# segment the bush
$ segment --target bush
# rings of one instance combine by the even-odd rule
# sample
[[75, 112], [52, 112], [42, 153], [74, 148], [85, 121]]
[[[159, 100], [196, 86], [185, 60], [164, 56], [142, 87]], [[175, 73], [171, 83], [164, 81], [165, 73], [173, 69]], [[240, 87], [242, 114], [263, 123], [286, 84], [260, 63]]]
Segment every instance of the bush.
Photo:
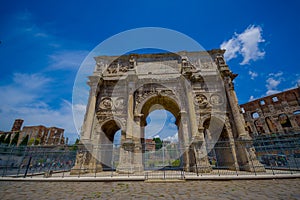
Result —
[[39, 145], [40, 143], [40, 139], [38, 138], [36, 138], [34, 142], [34, 145]]
[[19, 146], [27, 146], [28, 141], [29, 137], [27, 134], [24, 139], [22, 141]]
[[11, 142], [11, 145], [15, 145], [16, 146], [18, 142], [19, 136], [19, 132], [17, 132], [13, 138]]
[[3, 143], [4, 143], [5, 138], [6, 134], [2, 133], [4, 134], [1, 134], [0, 139], [0, 144]]
[[9, 146], [11, 139], [11, 133], [9, 133], [7, 137], [5, 139], [3, 143], [6, 144], [8, 144]]
[[179, 167], [180, 165], [180, 161], [181, 160], [177, 159], [173, 161], [172, 164], [173, 167]]

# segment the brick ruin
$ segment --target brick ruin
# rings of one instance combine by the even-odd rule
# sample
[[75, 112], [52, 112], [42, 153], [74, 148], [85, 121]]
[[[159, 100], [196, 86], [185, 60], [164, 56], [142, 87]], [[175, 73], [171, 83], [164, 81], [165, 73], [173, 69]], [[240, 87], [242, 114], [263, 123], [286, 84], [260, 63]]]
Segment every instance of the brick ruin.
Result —
[[240, 105], [243, 114], [245, 119], [246, 124], [246, 128], [249, 133], [253, 138], [264, 135], [267, 136], [271, 134], [291, 134], [300, 132], [300, 87], [292, 89], [279, 93], [268, 96]]

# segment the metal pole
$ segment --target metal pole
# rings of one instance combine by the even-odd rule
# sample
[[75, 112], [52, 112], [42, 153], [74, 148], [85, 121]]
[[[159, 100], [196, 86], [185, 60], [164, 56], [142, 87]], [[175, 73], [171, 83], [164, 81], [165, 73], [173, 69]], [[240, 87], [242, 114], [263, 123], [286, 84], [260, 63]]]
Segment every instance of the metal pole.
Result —
[[26, 178], [29, 166], [30, 166], [30, 161], [31, 163], [32, 156], [30, 156], [29, 159], [28, 163], [26, 167], [26, 172], [25, 170], [24, 178]]
[[162, 142], [162, 146], [163, 160], [163, 166], [165, 166], [165, 163], [164, 165], [165, 161], [164, 155], [165, 157], [164, 152], [164, 142]]
[[195, 158], [196, 172], [197, 176], [199, 176], [197, 162], [197, 156], [196, 152], [196, 148], [194, 145], [194, 154]]

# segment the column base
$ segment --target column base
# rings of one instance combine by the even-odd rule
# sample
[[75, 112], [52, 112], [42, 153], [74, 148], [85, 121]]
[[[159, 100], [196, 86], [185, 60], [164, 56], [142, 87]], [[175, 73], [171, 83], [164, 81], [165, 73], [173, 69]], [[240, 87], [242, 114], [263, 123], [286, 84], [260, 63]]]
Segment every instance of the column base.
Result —
[[210, 166], [196, 166], [198, 167], [194, 166], [192, 166], [190, 171], [196, 173], [210, 173], [212, 171], [212, 167]]
[[242, 166], [240, 166], [240, 170], [244, 171], [253, 172], [266, 172], [266, 170], [264, 166], [264, 164], [263, 166], [260, 162], [259, 164], [259, 161], [253, 161], [253, 165], [251, 162], [250, 164], [248, 163]]
[[124, 165], [119, 165], [116, 170], [117, 173], [124, 174], [129, 174], [127, 173], [133, 174], [139, 172], [143, 172], [144, 170], [144, 169], [143, 165], [125, 164], [127, 165], [122, 164]]
[[90, 173], [90, 168], [89, 170], [88, 166], [80, 166], [82, 167], [78, 166], [75, 166], [71, 169], [70, 174], [71, 175], [76, 175]]

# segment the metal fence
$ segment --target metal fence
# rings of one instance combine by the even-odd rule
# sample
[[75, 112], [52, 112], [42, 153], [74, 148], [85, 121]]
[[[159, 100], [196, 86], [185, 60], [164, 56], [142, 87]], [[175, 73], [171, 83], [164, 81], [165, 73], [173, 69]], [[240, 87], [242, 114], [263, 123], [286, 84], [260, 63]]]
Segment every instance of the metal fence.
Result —
[[67, 147], [60, 146], [54, 147], [39, 147], [35, 146], [25, 147], [18, 147], [0, 146], [0, 174], [2, 177], [7, 176], [19, 177], [21, 176], [25, 177], [27, 176], [42, 175], [46, 175], [55, 172], [61, 172], [64, 177], [64, 172], [68, 172], [74, 165], [75, 160], [76, 156], [76, 150], [73, 150]]
[[[5, 177], [31, 177], [35, 176], [46, 177], [120, 177], [141, 177], [145, 179], [184, 179], [188, 177], [205, 176], [221, 176], [232, 175], [236, 176], [243, 175], [255, 176], [261, 174], [268, 174], [272, 175], [279, 174], [300, 174], [300, 143], [299, 139], [287, 139], [283, 140], [271, 139], [254, 140], [253, 142], [255, 149], [256, 157], [259, 162], [251, 162], [247, 164], [253, 169], [251, 172], [242, 166], [238, 168], [234, 167], [234, 160], [233, 151], [239, 151], [239, 148], [244, 148], [243, 143], [239, 142], [233, 148], [228, 141], [221, 141], [216, 144], [208, 154], [209, 167], [211, 170], [207, 171], [207, 166], [192, 166], [196, 168], [191, 173], [184, 169], [182, 162], [184, 150], [180, 144], [162, 144], [159, 149], [151, 149], [143, 148], [143, 170], [133, 173], [119, 168], [120, 145], [114, 145], [109, 154], [111, 158], [110, 165], [103, 165], [101, 173], [96, 169], [76, 169], [79, 171], [72, 176], [69, 171], [73, 168], [76, 161], [77, 146], [44, 146], [13, 147], [0, 145], [0, 176]], [[84, 170], [88, 171], [92, 171], [95, 173], [84, 173]], [[266, 170], [262, 171], [262, 164]], [[108, 154], [106, 149], [104, 153]], [[244, 159], [238, 157], [237, 155], [237, 159]]]

